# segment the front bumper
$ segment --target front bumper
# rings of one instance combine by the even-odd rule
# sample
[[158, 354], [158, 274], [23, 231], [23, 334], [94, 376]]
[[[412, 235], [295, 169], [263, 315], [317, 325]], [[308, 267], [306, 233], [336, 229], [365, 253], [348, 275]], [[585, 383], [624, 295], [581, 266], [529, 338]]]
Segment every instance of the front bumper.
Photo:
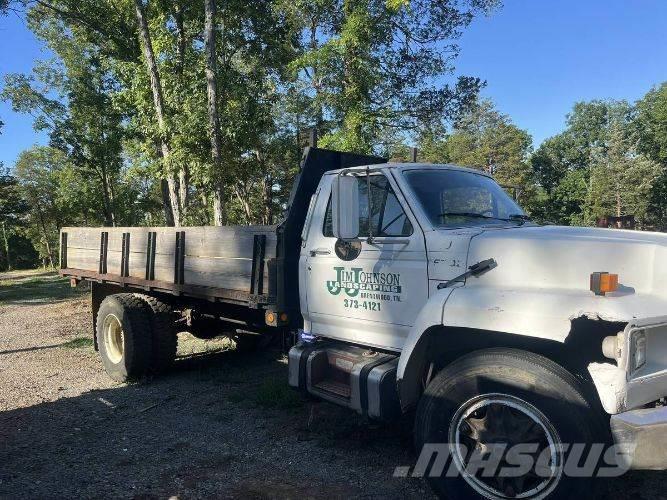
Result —
[[629, 411], [611, 416], [611, 429], [615, 444], [619, 446], [619, 457], [623, 460], [626, 467], [634, 469], [640, 469], [663, 470], [667, 469], [667, 407], [657, 407]]

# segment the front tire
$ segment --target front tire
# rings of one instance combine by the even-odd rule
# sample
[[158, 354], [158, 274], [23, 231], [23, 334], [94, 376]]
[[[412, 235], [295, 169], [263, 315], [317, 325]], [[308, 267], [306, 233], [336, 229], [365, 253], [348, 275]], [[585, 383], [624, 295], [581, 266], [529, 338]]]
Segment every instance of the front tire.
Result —
[[107, 296], [102, 302], [99, 309], [96, 322], [96, 336], [100, 354], [105, 371], [115, 381], [124, 382], [141, 377], [149, 370], [152, 353], [151, 333], [149, 313], [144, 302], [133, 294], [124, 293]]
[[[473, 498], [554, 498], [585, 497], [592, 494], [592, 478], [567, 477], [564, 472], [568, 448], [563, 449], [562, 444], [604, 442], [593, 408], [587, 401], [577, 380], [562, 367], [542, 356], [514, 349], [488, 349], [471, 353], [453, 362], [436, 375], [427, 387], [419, 403], [415, 423], [415, 444], [419, 453], [426, 444], [449, 444], [449, 461], [442, 472], [427, 471], [429, 484], [438, 495], [454, 499]], [[490, 461], [494, 447], [499, 446], [507, 451], [517, 444], [532, 464], [529, 471], [519, 477], [502, 477], [498, 474], [489, 474], [483, 467], [475, 466], [475, 460]], [[508, 462], [509, 454], [503, 454], [494, 470], [516, 467], [516, 455]], [[461, 474], [466, 469], [471, 474]]]

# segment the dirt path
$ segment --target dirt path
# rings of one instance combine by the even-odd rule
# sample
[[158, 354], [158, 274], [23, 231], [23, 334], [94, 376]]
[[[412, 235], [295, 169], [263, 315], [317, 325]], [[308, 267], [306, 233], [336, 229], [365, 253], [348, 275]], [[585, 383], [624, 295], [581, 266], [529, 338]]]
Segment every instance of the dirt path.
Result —
[[[62, 281], [47, 277], [28, 277], [18, 292], [9, 278], [0, 276], [0, 497], [82, 497], [166, 498], [171, 497], [316, 498], [347, 497], [392, 498], [430, 498], [429, 490], [421, 480], [392, 478], [395, 466], [415, 464], [408, 431], [367, 422], [348, 411], [322, 402], [305, 401], [287, 387], [285, 357], [276, 350], [257, 356], [244, 356], [232, 351], [217, 352], [221, 343], [198, 341], [184, 337], [179, 350], [181, 356], [171, 374], [136, 385], [115, 384], [105, 376], [89, 337], [90, 314], [86, 296], [70, 291]], [[667, 479], [663, 473], [633, 473], [610, 483], [613, 498], [663, 498]]]

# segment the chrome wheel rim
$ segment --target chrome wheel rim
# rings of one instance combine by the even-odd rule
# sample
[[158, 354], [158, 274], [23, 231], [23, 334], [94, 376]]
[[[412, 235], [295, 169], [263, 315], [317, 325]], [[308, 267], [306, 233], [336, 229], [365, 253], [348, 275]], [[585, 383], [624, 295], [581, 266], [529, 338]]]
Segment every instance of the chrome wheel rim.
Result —
[[124, 352], [124, 333], [119, 319], [114, 314], [110, 314], [105, 317], [103, 326], [105, 350], [108, 358], [112, 363], [117, 364], [122, 360]]
[[[519, 398], [504, 394], [486, 394], [470, 399], [459, 408], [452, 419], [449, 430], [449, 441], [452, 445], [452, 460], [465, 481], [479, 494], [492, 499], [523, 498], [544, 498], [554, 490], [561, 478], [563, 466], [563, 449], [561, 440], [556, 430], [543, 413], [529, 403]], [[535, 451], [522, 454], [534, 457], [531, 470], [525, 475], [520, 477], [508, 477], [501, 474], [484, 477], [484, 469], [475, 471], [472, 461], [488, 459], [494, 447], [498, 445], [505, 446], [505, 451], [498, 463], [497, 473], [502, 470], [504, 464], [509, 468], [516, 467], [515, 463], [506, 463], [506, 452], [515, 444], [537, 444]], [[538, 457], [541, 463], [538, 469]], [[475, 473], [466, 473], [467, 470]]]

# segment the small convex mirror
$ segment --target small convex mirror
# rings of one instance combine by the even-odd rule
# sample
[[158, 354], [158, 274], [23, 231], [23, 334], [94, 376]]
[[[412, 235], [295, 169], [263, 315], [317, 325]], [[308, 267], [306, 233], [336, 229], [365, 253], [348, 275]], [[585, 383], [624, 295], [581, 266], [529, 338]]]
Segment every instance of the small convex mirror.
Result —
[[357, 178], [350, 175], [339, 175], [335, 177], [332, 188], [332, 212], [333, 232], [335, 237], [345, 240], [350, 240], [358, 237], [359, 233], [359, 191]]

